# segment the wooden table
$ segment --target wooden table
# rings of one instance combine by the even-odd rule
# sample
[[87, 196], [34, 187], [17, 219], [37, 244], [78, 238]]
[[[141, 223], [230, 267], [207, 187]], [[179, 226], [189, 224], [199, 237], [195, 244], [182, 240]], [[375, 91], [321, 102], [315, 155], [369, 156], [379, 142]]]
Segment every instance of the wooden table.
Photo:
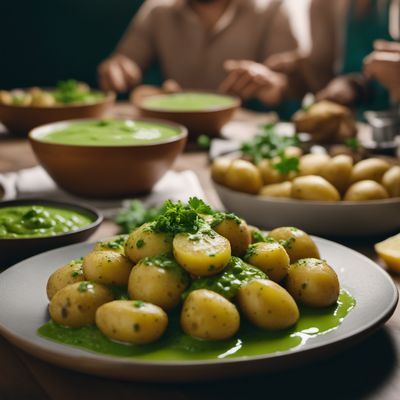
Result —
[[[283, 399], [287, 398], [308, 399], [363, 399], [396, 400], [400, 399], [400, 308], [398, 307], [394, 315], [383, 328], [356, 346], [332, 357], [301, 368], [273, 374], [250, 377], [239, 379], [198, 384], [155, 384], [128, 382], [99, 378], [63, 369], [38, 360], [24, 353], [0, 337], [0, 400], [13, 399], [58, 399], [62, 400], [79, 399], [107, 399], [111, 398], [140, 400], [145, 399], [228, 399], [238, 398]], [[0, 135], [0, 172], [12, 171], [36, 165], [37, 163], [26, 139], [19, 139]], [[207, 169], [208, 161], [206, 152], [192, 152], [183, 154], [174, 165], [175, 170], [194, 169], [212, 205], [219, 208], [220, 203], [210, 183]], [[379, 262], [373, 251], [373, 244], [379, 238], [370, 238], [361, 240], [343, 241], [344, 244], [359, 251]], [[93, 239], [101, 238], [116, 232], [117, 228], [111, 221], [106, 221], [102, 226]], [[240, 113], [237, 117], [241, 119], [252, 118], [251, 114]], [[125, 115], [130, 110], [119, 107], [118, 114]], [[400, 286], [400, 277], [393, 276], [396, 286]]]

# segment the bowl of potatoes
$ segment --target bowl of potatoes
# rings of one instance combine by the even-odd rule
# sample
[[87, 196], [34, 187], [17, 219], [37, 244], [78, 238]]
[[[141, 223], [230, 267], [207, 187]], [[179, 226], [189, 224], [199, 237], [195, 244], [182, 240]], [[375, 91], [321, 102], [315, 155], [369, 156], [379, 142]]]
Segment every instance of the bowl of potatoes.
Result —
[[244, 216], [249, 223], [260, 225], [266, 229], [272, 229], [277, 226], [292, 224], [313, 234], [329, 236], [355, 236], [378, 235], [394, 231], [400, 227], [400, 166], [395, 165], [386, 159], [376, 158], [365, 159], [355, 163], [351, 157], [346, 155], [330, 156], [326, 154], [308, 154], [300, 156], [296, 170], [282, 174], [275, 167], [276, 160], [264, 159], [257, 164], [243, 159], [220, 158], [214, 161], [211, 173], [216, 190], [222, 202], [227, 209]]
[[41, 88], [37, 87], [9, 90], [11, 91], [0, 90], [0, 120], [12, 134], [23, 135], [27, 135], [29, 131], [35, 127], [52, 122], [74, 119], [89, 118], [99, 118], [105, 115], [115, 101], [115, 94], [110, 92], [106, 93], [91, 89], [87, 84], [73, 80], [60, 81], [55, 88]]

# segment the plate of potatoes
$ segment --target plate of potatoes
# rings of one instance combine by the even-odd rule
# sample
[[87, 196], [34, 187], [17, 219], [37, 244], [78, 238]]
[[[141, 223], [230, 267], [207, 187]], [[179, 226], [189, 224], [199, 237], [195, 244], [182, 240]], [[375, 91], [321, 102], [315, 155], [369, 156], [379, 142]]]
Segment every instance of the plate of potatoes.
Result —
[[[164, 218], [155, 225], [145, 224], [127, 235], [95, 243], [82, 243], [46, 252], [15, 265], [0, 275], [0, 333], [16, 346], [45, 361], [77, 371], [114, 378], [158, 382], [182, 382], [215, 380], [282, 370], [300, 365], [331, 354], [356, 342], [383, 324], [393, 313], [398, 300], [397, 290], [388, 274], [365, 256], [334, 242], [312, 236], [292, 226], [278, 228], [268, 233], [258, 230], [232, 214], [210, 213], [203, 207], [194, 221], [201, 228], [195, 233], [177, 232], [165, 235], [159, 228], [166, 227]], [[277, 347], [275, 342], [281, 336], [287, 339]], [[221, 353], [221, 347], [228, 346], [229, 350]], [[334, 325], [326, 323], [336, 317]]]
[[397, 230], [400, 226], [400, 166], [390, 160], [376, 157], [364, 159], [355, 163], [351, 157], [343, 154], [332, 157], [327, 154], [307, 154], [299, 157], [298, 170], [282, 174], [274, 168], [274, 160], [263, 160], [256, 165], [245, 159], [220, 158], [215, 160], [211, 168], [211, 173], [215, 188], [222, 202], [226, 208], [244, 217], [249, 223], [256, 224], [266, 229], [272, 229], [278, 226], [292, 224], [313, 234], [329, 236], [363, 236], [384, 234]]

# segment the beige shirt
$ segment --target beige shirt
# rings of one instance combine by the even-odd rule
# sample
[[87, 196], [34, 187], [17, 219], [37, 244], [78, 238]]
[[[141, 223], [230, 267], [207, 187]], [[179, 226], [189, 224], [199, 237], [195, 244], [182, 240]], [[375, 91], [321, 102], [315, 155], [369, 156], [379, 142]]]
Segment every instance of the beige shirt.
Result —
[[269, 55], [294, 49], [298, 46], [291, 32], [288, 20], [280, 1], [276, 0], [233, 0], [211, 31], [207, 30], [186, 0], [147, 0], [134, 18], [117, 47], [116, 52], [126, 55], [136, 62], [143, 71], [153, 62], [159, 62], [165, 78], [176, 80], [183, 88], [206, 89], [215, 90], [226, 76], [223, 66], [224, 61], [228, 59], [243, 59], [264, 62]]

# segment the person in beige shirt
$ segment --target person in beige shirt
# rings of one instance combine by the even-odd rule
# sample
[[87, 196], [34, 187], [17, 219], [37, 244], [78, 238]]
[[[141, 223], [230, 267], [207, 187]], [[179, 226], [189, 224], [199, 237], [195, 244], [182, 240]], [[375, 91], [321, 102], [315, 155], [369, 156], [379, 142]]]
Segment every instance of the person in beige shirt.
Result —
[[245, 99], [257, 97], [269, 105], [278, 104], [284, 97], [288, 88], [288, 81], [285, 74], [275, 72], [266, 67], [265, 62], [273, 54], [296, 49], [297, 43], [292, 34], [288, 20], [281, 1], [275, 0], [147, 0], [134, 18], [113, 54], [101, 63], [98, 69], [100, 86], [104, 89], [122, 92], [128, 90], [140, 82], [143, 73], [154, 61], [159, 64], [165, 79], [173, 80], [182, 88], [210, 90], [218, 90], [238, 95]]

